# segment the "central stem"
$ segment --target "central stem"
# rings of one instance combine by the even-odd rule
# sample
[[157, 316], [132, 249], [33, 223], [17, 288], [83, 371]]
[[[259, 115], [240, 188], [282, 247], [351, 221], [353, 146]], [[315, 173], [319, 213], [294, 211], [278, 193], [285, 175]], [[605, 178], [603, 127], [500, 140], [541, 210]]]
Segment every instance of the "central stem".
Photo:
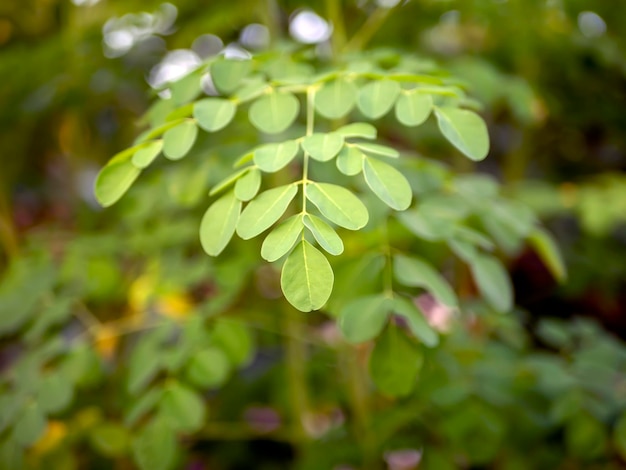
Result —
[[[306, 114], [306, 136], [312, 135], [314, 130], [314, 107], [315, 87], [308, 87], [306, 97], [307, 105]], [[309, 161], [309, 154], [304, 150], [303, 161], [302, 184], [302, 212], [306, 214], [307, 196], [308, 175]]]

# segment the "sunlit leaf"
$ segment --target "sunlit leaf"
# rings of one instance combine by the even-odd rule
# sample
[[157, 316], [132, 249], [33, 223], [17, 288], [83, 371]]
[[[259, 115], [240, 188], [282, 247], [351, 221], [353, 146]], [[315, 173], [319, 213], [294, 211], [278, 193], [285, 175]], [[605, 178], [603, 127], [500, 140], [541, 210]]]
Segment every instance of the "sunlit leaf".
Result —
[[377, 341], [371, 354], [369, 364], [369, 369], [373, 380], [378, 389], [384, 394], [395, 397], [407, 396], [414, 388], [417, 382], [417, 377], [423, 363], [423, 356], [418, 347], [397, 327], [390, 325], [383, 333]]
[[366, 206], [352, 193], [348, 190], [340, 186], [326, 183], [311, 183], [307, 185], [306, 191], [307, 199], [311, 201], [320, 211], [323, 215], [331, 221], [340, 226], [352, 230], [357, 230], [365, 226], [368, 222], [369, 216]]
[[252, 124], [260, 131], [270, 134], [279, 133], [287, 129], [295, 120], [299, 112], [300, 104], [298, 100], [293, 94], [286, 92], [272, 92], [257, 99], [251, 106], [249, 110], [249, 117]]
[[227, 94], [235, 90], [252, 69], [252, 62], [248, 60], [221, 59], [214, 62], [211, 66], [211, 78], [216, 88], [222, 93], [226, 93]]
[[353, 343], [358, 343], [368, 341], [378, 336], [386, 324], [390, 314], [392, 305], [392, 301], [387, 296], [381, 295], [370, 296], [358, 298], [345, 305], [339, 314], [339, 326], [344, 337], [349, 341]]
[[212, 256], [217, 256], [222, 252], [229, 242], [235, 232], [241, 209], [241, 201], [236, 198], [234, 192], [230, 191], [211, 205], [202, 218], [200, 229], [200, 239], [202, 246], [206, 253]]
[[486, 125], [482, 118], [477, 114], [471, 111], [452, 107], [436, 107], [435, 112], [441, 132], [452, 144], [469, 158], [476, 161], [482, 160], [487, 156], [489, 149], [489, 137]]
[[230, 123], [235, 115], [236, 109], [236, 105], [230, 100], [219, 98], [206, 98], [195, 103], [193, 109], [193, 115], [201, 128], [209, 132], [214, 132], [222, 129]]
[[365, 154], [356, 147], [351, 145], [344, 146], [337, 156], [336, 165], [340, 172], [349, 176], [353, 176], [358, 174], [362, 171]]
[[182, 78], [179, 79], [170, 85], [171, 99], [175, 104], [179, 106], [195, 99], [201, 92], [201, 70], [195, 70]]
[[187, 120], [166, 131], [163, 136], [163, 154], [171, 160], [178, 160], [184, 157], [189, 151], [192, 148], [197, 136], [198, 129], [196, 123], [192, 120]]
[[284, 213], [297, 192], [297, 186], [293, 185], [285, 185], [265, 191], [250, 202], [242, 212], [236, 229], [239, 236], [244, 239], [249, 239], [263, 232], [277, 221]]
[[482, 254], [478, 254], [471, 261], [470, 266], [473, 277], [481, 294], [488, 303], [497, 311], [502, 312], [506, 312], [510, 311], [513, 305], [513, 295], [511, 282], [507, 271], [500, 261], [496, 258], [492, 256]]
[[112, 160], [104, 167], [100, 170], [95, 183], [95, 195], [99, 203], [104, 207], [110, 206], [119, 200], [127, 191], [140, 174], [141, 170], [132, 164], [131, 160]]
[[40, 385], [37, 402], [42, 411], [49, 413], [55, 413], [63, 410], [71, 403], [74, 393], [72, 384], [64, 377], [57, 373], [50, 373], [44, 377]]
[[327, 82], [315, 93], [315, 107], [318, 113], [327, 118], [332, 119], [340, 118], [346, 115], [352, 110], [356, 103], [357, 95], [357, 90], [355, 84], [340, 78], [339, 79]]
[[356, 143], [352, 145], [354, 145], [362, 151], [367, 154], [386, 157], [393, 158], [399, 157], [399, 152], [394, 148], [378, 144], [370, 143]]
[[377, 129], [372, 125], [368, 123], [356, 122], [341, 127], [334, 132], [348, 138], [362, 138], [371, 140], [376, 139], [377, 135]]
[[288, 256], [281, 273], [281, 287], [286, 299], [297, 309], [304, 312], [320, 309], [327, 301], [332, 291], [334, 276], [331, 266], [325, 256], [318, 250], [305, 240], [302, 240]]
[[[230, 186], [244, 176], [249, 170], [249, 168], [244, 168], [234, 173], [229, 175], [214, 186], [212, 188], [209, 195], [212, 196], [221, 192]], [[188, 183], [188, 177], [183, 180], [183, 183]], [[194, 172], [197, 171], [194, 167]]]
[[429, 292], [440, 302], [451, 307], [456, 307], [458, 303], [456, 295], [445, 278], [428, 263], [416, 257], [409, 257], [401, 255], [396, 255], [393, 259], [393, 265], [395, 278], [403, 285], [424, 288]]
[[417, 126], [423, 123], [428, 117], [432, 111], [433, 103], [432, 97], [429, 95], [412, 91], [400, 94], [395, 106], [395, 113], [397, 118], [400, 123], [406, 126]]
[[366, 116], [372, 119], [378, 119], [387, 113], [393, 106], [400, 93], [401, 87], [397, 82], [385, 79], [370, 82], [359, 90], [358, 99], [358, 106], [361, 112]]
[[254, 152], [254, 162], [263, 172], [275, 172], [283, 168], [292, 161], [297, 154], [299, 149], [299, 145], [297, 141], [293, 140], [289, 140], [284, 142], [267, 144], [257, 148]]
[[331, 132], [329, 133], [316, 133], [309, 136], [305, 137], [302, 143], [303, 150], [307, 152], [312, 158], [322, 162], [330, 160], [336, 156], [342, 148], [344, 143], [344, 138], [339, 134]]
[[343, 242], [332, 227], [323, 220], [311, 214], [306, 214], [303, 219], [304, 225], [307, 227], [318, 243], [324, 250], [333, 255], [338, 255], [342, 253], [344, 249]]
[[302, 214], [297, 214], [287, 219], [272, 230], [265, 239], [262, 245], [261, 252], [261, 256], [266, 260], [270, 262], [276, 261], [290, 251], [296, 242], [302, 231], [303, 227]]
[[244, 176], [237, 180], [235, 187], [235, 196], [240, 200], [245, 202], [250, 200], [255, 197], [259, 190], [261, 185], [261, 172], [255, 168], [251, 168]]
[[386, 204], [393, 209], [401, 211], [406, 209], [410, 206], [412, 198], [412, 190], [406, 178], [396, 169], [390, 165], [373, 158], [365, 158], [363, 162], [363, 171], [366, 182], [372, 191]]
[[150, 143], [144, 147], [136, 151], [132, 157], [132, 161], [133, 165], [140, 169], [144, 169], [150, 165], [160, 153], [163, 147], [163, 140], [157, 140]]
[[439, 338], [437, 334], [430, 325], [423, 314], [413, 301], [405, 298], [396, 296], [394, 299], [394, 303], [393, 312], [405, 319], [410, 330], [416, 338], [420, 340], [426, 347], [433, 347], [437, 346], [439, 342]]

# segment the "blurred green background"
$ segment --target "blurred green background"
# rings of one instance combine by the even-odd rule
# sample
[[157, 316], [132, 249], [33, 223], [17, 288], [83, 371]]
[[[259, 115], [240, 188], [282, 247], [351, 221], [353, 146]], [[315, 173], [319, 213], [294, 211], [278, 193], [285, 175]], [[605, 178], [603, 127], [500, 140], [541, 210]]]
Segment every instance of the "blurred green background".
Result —
[[[2, 468], [132, 468], [124, 442], [112, 450], [106, 443], [129, 438], [118, 424], [127, 399], [115, 390], [126, 367], [127, 338], [106, 331], [134, 331], [134, 318], [149, 305], [153, 315], [174, 319], [187, 317], [196, 310], [222, 311], [246, 294], [246, 282], [253, 282], [262, 300], [247, 321], [259, 337], [256, 353], [236, 347], [234, 364], [255, 363], [216, 392], [217, 417], [178, 459], [179, 468], [293, 468], [360, 468], [363, 451], [336, 413], [345, 398], [326, 374], [341, 368], [322, 346], [309, 357], [312, 389], [320, 395], [308, 440], [294, 442], [274, 421], [284, 407], [273, 330], [277, 320], [267, 317], [277, 290], [244, 247], [224, 264], [214, 263], [200, 253], [197, 232], [209, 185], [220, 179], [195, 167], [165, 168], [150, 173], [122, 204], [103, 211], [92, 195], [96, 172], [111, 156], [129, 145], [142, 128], [141, 117], [166, 81], [180, 77], [205, 58], [226, 49], [232, 53], [259, 52], [287, 40], [313, 43], [322, 57], [332, 47], [325, 36], [354, 38], [348, 43], [366, 48], [396, 48], [442, 65], [464, 81], [483, 108], [493, 146], [487, 160], [474, 166], [440, 145], [426, 129], [414, 142], [416, 151], [445, 162], [458, 172], [482, 172], [498, 178], [506, 195], [532, 207], [557, 238], [568, 268], [568, 280], [559, 286], [532, 251], [524, 250], [508, 263], [519, 311], [509, 317], [485, 315], [460, 321], [441, 348], [429, 353], [432, 365], [421, 378], [417, 393], [406, 401], [376, 405], [386, 411], [369, 422], [380, 436], [378, 461], [388, 468], [624, 468], [626, 464], [626, 374], [626, 89], [626, 3], [607, 0], [345, 0], [341, 1], [179, 0], [167, 3], [149, 0], [5, 0], [0, 3], [0, 265], [0, 327], [3, 337], [0, 359], [4, 374], [29, 383], [29, 368], [15, 369], [15, 359], [24, 348], [51, 347], [60, 365], [70, 360], [66, 349], [49, 346], [52, 331], [72, 334], [71, 314], [106, 325], [79, 360], [96, 362], [76, 373], [76, 391], [33, 439], [37, 448], [25, 461], [10, 441], [11, 378], [2, 381]], [[236, 415], [269, 422], [268, 432], [220, 423]], [[383, 122], [384, 134], [393, 140], [396, 133], [391, 123]], [[112, 397], [101, 404], [98, 386]]]

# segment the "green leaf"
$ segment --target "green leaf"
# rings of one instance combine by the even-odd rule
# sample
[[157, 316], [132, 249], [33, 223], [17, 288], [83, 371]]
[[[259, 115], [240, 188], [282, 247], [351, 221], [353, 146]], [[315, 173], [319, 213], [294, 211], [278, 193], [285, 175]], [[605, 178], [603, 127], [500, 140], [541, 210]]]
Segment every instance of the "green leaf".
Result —
[[219, 98], [206, 98], [195, 103], [193, 109], [193, 115], [201, 128], [209, 132], [214, 132], [222, 129], [230, 123], [235, 115], [236, 110], [236, 106], [231, 100]]
[[205, 421], [206, 411], [204, 402], [196, 392], [184, 385], [175, 381], [171, 381], [166, 387], [161, 398], [159, 407], [160, 413], [167, 421], [170, 426], [175, 430], [183, 432], [193, 432], [199, 430], [203, 425]]
[[179, 160], [185, 156], [193, 146], [196, 139], [198, 130], [195, 121], [191, 120], [187, 120], [166, 131], [163, 136], [163, 152], [165, 156], [171, 160]]
[[439, 337], [427, 321], [423, 313], [415, 304], [415, 303], [405, 298], [396, 296], [394, 299], [394, 312], [405, 319], [411, 332], [417, 338], [426, 346], [431, 348], [437, 346], [439, 342]]
[[249, 110], [249, 118], [251, 122], [256, 128], [262, 132], [270, 134], [279, 133], [287, 129], [295, 120], [299, 112], [300, 104], [298, 100], [293, 94], [286, 92], [278, 92], [274, 91], [259, 98], [252, 104]]
[[556, 280], [562, 282], [567, 278], [566, 268], [560, 252], [557, 245], [551, 235], [545, 230], [541, 228], [535, 228], [528, 237], [528, 242], [535, 250], [546, 265]]
[[133, 441], [132, 446], [134, 459], [141, 470], [169, 470], [173, 468], [174, 464], [177, 444], [176, 437], [173, 431], [163, 418], [158, 418], [153, 420], [142, 429], [139, 432]]
[[26, 447], [35, 443], [41, 436], [44, 432], [46, 425], [46, 420], [42, 411], [38, 405], [33, 403], [26, 407], [17, 421], [13, 430], [13, 438], [21, 445]]
[[344, 146], [337, 156], [336, 165], [340, 172], [349, 176], [354, 176], [361, 172], [363, 165], [363, 160], [366, 155], [356, 147], [351, 145], [347, 146]]
[[394, 397], [400, 397], [409, 395], [416, 385], [418, 375], [423, 363], [423, 357], [418, 347], [395, 326], [389, 325], [377, 341], [370, 357], [369, 366], [371, 376], [374, 383], [382, 393]]
[[417, 126], [425, 122], [430, 114], [433, 107], [433, 101], [431, 96], [427, 94], [423, 94], [415, 91], [411, 91], [406, 93], [402, 93], [397, 100], [395, 107], [395, 113], [397, 118], [400, 123], [406, 126]]
[[157, 140], [149, 143], [149, 144], [135, 152], [132, 157], [132, 162], [134, 166], [140, 169], [144, 169], [150, 165], [160, 153], [163, 147], [163, 140]]
[[320, 309], [327, 301], [332, 291], [334, 276], [331, 266], [325, 256], [318, 250], [305, 240], [302, 240], [291, 253], [283, 266], [281, 274], [281, 287], [286, 299], [297, 309], [304, 312]]
[[352, 110], [356, 103], [357, 95], [357, 87], [351, 82], [340, 78], [326, 83], [315, 93], [315, 108], [319, 114], [329, 119], [337, 119], [345, 116]]
[[286, 254], [293, 247], [301, 233], [303, 228], [302, 215], [298, 214], [287, 219], [272, 230], [265, 239], [262, 245], [261, 252], [261, 256], [266, 260], [270, 262], [274, 262]]
[[366, 206], [352, 193], [348, 190], [340, 186], [326, 183], [309, 183], [306, 188], [306, 196], [320, 211], [326, 218], [338, 225], [347, 229], [353, 230], [357, 230], [363, 227], [367, 224], [369, 217]]
[[289, 140], [284, 142], [267, 144], [257, 148], [254, 152], [254, 162], [262, 171], [270, 173], [278, 171], [290, 163], [297, 154], [299, 149], [299, 145], [297, 141], [293, 140]]
[[[248, 167], [240, 170], [234, 173], [229, 175], [214, 186], [209, 193], [210, 197], [221, 192], [230, 186], [244, 176], [248, 172], [250, 168]], [[185, 182], [186, 184], [189, 178], [185, 178]], [[194, 168], [195, 173], [196, 168]]]
[[415, 287], [422, 287], [428, 291], [440, 302], [451, 307], [455, 307], [459, 304], [456, 295], [446, 280], [428, 263], [418, 258], [396, 255], [393, 263], [395, 278], [403, 285]]
[[231, 368], [227, 357], [224, 352], [219, 349], [213, 347], [202, 350], [196, 353], [191, 359], [186, 369], [186, 376], [190, 382], [199, 387], [208, 388], [215, 388], [224, 384], [228, 378]]
[[39, 387], [38, 394], [38, 398], [37, 402], [42, 411], [48, 413], [55, 413], [64, 410], [72, 401], [74, 394], [73, 386], [67, 377], [62, 376], [58, 373], [48, 373], [43, 379]]
[[378, 336], [383, 329], [388, 320], [391, 309], [391, 299], [383, 295], [373, 295], [370, 296], [358, 298], [345, 305], [339, 314], [339, 327], [344, 337], [351, 343], [359, 343], [371, 340]]
[[235, 366], [242, 366], [249, 362], [253, 353], [253, 344], [249, 329], [244, 324], [237, 320], [225, 319], [216, 322], [211, 338], [212, 344], [221, 349], [228, 357], [231, 363]]
[[136, 395], [143, 390], [159, 371], [163, 367], [158, 345], [153, 341], [145, 336], [135, 347], [130, 357], [128, 375], [128, 382], [127, 387], [130, 394]]
[[387, 113], [393, 106], [400, 93], [401, 87], [397, 82], [385, 79], [370, 82], [361, 88], [358, 95], [358, 107], [364, 115], [372, 119], [376, 119], [381, 117]]
[[141, 170], [134, 166], [130, 160], [118, 160], [112, 159], [107, 165], [100, 170], [95, 182], [95, 196], [99, 203], [104, 207], [108, 207], [115, 203], [123, 196], [140, 174]]
[[123, 426], [117, 423], [110, 422], [106, 422], [96, 425], [89, 433], [89, 440], [92, 447], [99, 453], [104, 456], [112, 458], [120, 457], [126, 454], [130, 446], [130, 438], [129, 431]]
[[244, 176], [237, 180], [234, 191], [235, 191], [235, 196], [240, 200], [245, 202], [254, 198], [257, 194], [261, 185], [261, 172], [255, 168], [251, 168]]
[[171, 96], [172, 102], [179, 106], [195, 99], [202, 91], [201, 80], [202, 70], [195, 70], [187, 75], [179, 79], [170, 85]]
[[302, 143], [303, 150], [316, 160], [324, 162], [330, 160], [336, 156], [342, 148], [344, 144], [344, 138], [339, 134], [331, 132], [332, 133], [316, 133], [309, 136], [305, 137]]
[[216, 88], [222, 93], [228, 94], [236, 89], [244, 78], [248, 75], [252, 68], [252, 62], [249, 60], [221, 59], [214, 62], [211, 66], [211, 78]]
[[235, 231], [241, 210], [241, 201], [236, 198], [234, 192], [230, 191], [211, 205], [202, 218], [200, 229], [200, 241], [205, 252], [211, 256], [217, 256], [223, 251], [231, 239]]
[[368, 123], [360, 122], [356, 122], [341, 127], [334, 132], [341, 135], [345, 138], [361, 138], [373, 140], [377, 138], [377, 129], [372, 125]]
[[245, 240], [249, 239], [263, 232], [277, 221], [284, 213], [298, 191], [296, 185], [291, 184], [271, 189], [262, 193], [250, 202], [242, 212], [236, 230], [238, 235]]
[[323, 220], [311, 214], [306, 214], [303, 219], [304, 225], [307, 227], [318, 243], [324, 250], [333, 255], [338, 255], [342, 253], [344, 249], [343, 242], [332, 227]]
[[268, 83], [262, 78], [259, 77], [251, 78], [231, 97], [239, 103], [247, 102], [260, 96], [264, 94], [269, 87]]
[[371, 155], [382, 156], [392, 158], [399, 158], [399, 152], [394, 148], [378, 144], [368, 143], [356, 143], [352, 145], [354, 145], [364, 152]]
[[439, 128], [444, 136], [459, 150], [472, 160], [477, 161], [483, 160], [487, 156], [489, 149], [489, 137], [486, 125], [480, 116], [472, 111], [451, 107], [436, 107], [435, 112], [438, 122]]
[[492, 256], [481, 254], [477, 254], [471, 261], [470, 266], [474, 279], [481, 294], [488, 304], [492, 306], [497, 312], [506, 312], [510, 311], [513, 305], [513, 295], [511, 282], [507, 271], [500, 261], [496, 258]]
[[407, 209], [410, 205], [412, 200], [412, 190], [406, 178], [395, 168], [381, 161], [371, 158], [365, 158], [363, 161], [363, 169], [365, 180], [372, 191], [386, 204], [393, 209], [400, 211]]

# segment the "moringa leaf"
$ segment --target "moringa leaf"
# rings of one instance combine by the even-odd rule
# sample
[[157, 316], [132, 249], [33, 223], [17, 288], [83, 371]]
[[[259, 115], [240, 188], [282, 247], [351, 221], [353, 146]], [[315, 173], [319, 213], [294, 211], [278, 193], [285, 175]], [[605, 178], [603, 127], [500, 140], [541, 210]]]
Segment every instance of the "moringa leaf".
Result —
[[337, 155], [344, 145], [344, 138], [339, 134], [331, 132], [329, 133], [315, 133], [304, 138], [302, 144], [303, 150], [309, 154], [314, 159], [322, 162], [329, 161]]
[[510, 278], [507, 271], [501, 262], [493, 256], [478, 253], [470, 260], [470, 267], [473, 277], [480, 292], [484, 299], [498, 312], [507, 312], [511, 310], [513, 306], [513, 291]]
[[306, 187], [306, 196], [320, 211], [326, 218], [338, 225], [351, 230], [357, 230], [365, 226], [369, 219], [369, 215], [366, 206], [350, 191], [340, 186], [326, 183], [319, 183], [311, 182]]
[[378, 144], [370, 143], [356, 143], [351, 145], [358, 147], [362, 151], [368, 154], [387, 157], [392, 158], [399, 158], [399, 152], [394, 148]]
[[262, 193], [250, 202], [242, 212], [236, 230], [238, 235], [244, 240], [249, 239], [263, 232], [277, 221], [285, 212], [289, 204], [295, 196], [298, 190], [296, 185], [291, 184], [271, 189]]
[[97, 201], [104, 207], [109, 207], [120, 199], [127, 191], [140, 174], [141, 170], [132, 164], [128, 158], [124, 159], [116, 159], [114, 158], [104, 167], [100, 171], [96, 179], [94, 191]]
[[211, 78], [218, 91], [227, 94], [235, 90], [240, 84], [244, 78], [248, 75], [252, 68], [252, 63], [250, 60], [226, 59], [219, 59], [211, 64]]
[[360, 110], [364, 115], [372, 119], [378, 119], [387, 113], [393, 106], [401, 90], [400, 86], [397, 82], [386, 79], [369, 82], [359, 90], [358, 99], [357, 103]]
[[400, 211], [407, 209], [410, 206], [412, 198], [412, 191], [410, 186], [403, 174], [389, 164], [380, 161], [373, 158], [365, 158], [363, 161], [363, 169], [365, 180], [372, 191], [386, 204], [393, 209]]
[[270, 173], [278, 171], [290, 163], [297, 154], [299, 149], [299, 145], [297, 141], [293, 140], [289, 140], [284, 142], [267, 144], [255, 149], [253, 158], [255, 163], [262, 171]]
[[289, 255], [282, 269], [281, 276], [281, 287], [286, 299], [297, 309], [304, 312], [320, 309], [327, 301], [331, 294], [334, 280], [334, 275], [331, 267], [325, 256], [318, 250], [305, 240], [302, 240]]
[[315, 108], [319, 114], [329, 119], [336, 119], [341, 118], [348, 114], [355, 106], [357, 98], [357, 88], [353, 83], [342, 78], [339, 78], [335, 80], [327, 82], [315, 93]]
[[196, 139], [198, 130], [195, 121], [191, 120], [185, 120], [185, 121], [166, 131], [163, 135], [163, 152], [166, 157], [171, 160], [179, 160], [185, 156], [193, 146]]
[[348, 145], [343, 147], [343, 148], [339, 153], [336, 160], [336, 165], [340, 172], [348, 176], [352, 176], [356, 175], [362, 171], [365, 154], [356, 147], [351, 145]]
[[477, 161], [483, 160], [487, 156], [489, 149], [489, 137], [486, 125], [482, 118], [477, 114], [471, 111], [452, 107], [436, 107], [435, 112], [438, 122], [439, 128], [444, 136], [459, 150], [472, 160]]
[[341, 239], [337, 234], [333, 228], [322, 219], [311, 214], [306, 214], [303, 219], [303, 223], [307, 227], [318, 243], [324, 250], [333, 255], [338, 255], [342, 253], [344, 249], [343, 243]]
[[341, 135], [345, 138], [362, 138], [371, 140], [376, 139], [377, 135], [377, 129], [372, 125], [368, 123], [360, 122], [356, 122], [341, 127], [334, 132]]
[[401, 93], [395, 105], [395, 111], [396, 117], [401, 124], [411, 127], [421, 125], [429, 116], [433, 107], [433, 101], [431, 95], [420, 93], [413, 90], [405, 93]]
[[236, 198], [234, 192], [230, 191], [212, 204], [202, 218], [200, 229], [200, 241], [205, 252], [211, 256], [217, 256], [223, 251], [231, 239], [235, 231], [241, 210], [241, 201]]
[[292, 93], [272, 91], [256, 100], [251, 106], [249, 110], [249, 118], [251, 122], [256, 128], [262, 132], [270, 134], [279, 133], [287, 129], [295, 120], [299, 112], [300, 104], [297, 98]]
[[416, 257], [409, 257], [401, 255], [395, 255], [393, 261], [394, 275], [398, 282], [406, 286], [421, 287], [428, 291], [440, 302], [451, 307], [455, 307], [459, 304], [456, 295], [445, 278], [428, 263], [423, 260]]
[[134, 166], [140, 169], [144, 169], [150, 165], [160, 153], [163, 147], [163, 140], [157, 140], [147, 144], [146, 146], [138, 150], [133, 154], [132, 158], [132, 162]]
[[256, 168], [251, 168], [245, 175], [238, 179], [235, 185], [235, 196], [240, 200], [245, 202], [254, 198], [260, 189], [261, 181], [261, 171]]
[[559, 249], [552, 236], [545, 230], [541, 228], [536, 228], [528, 235], [528, 242], [535, 250], [541, 259], [546, 265], [556, 280], [562, 282], [566, 279], [567, 274], [565, 265]]
[[193, 115], [196, 119], [200, 127], [206, 131], [211, 132], [215, 132], [224, 128], [230, 123], [235, 115], [236, 109], [236, 105], [230, 100], [219, 98], [206, 98], [195, 103], [193, 109]]
[[339, 314], [339, 327], [344, 337], [351, 343], [359, 343], [371, 340], [378, 336], [387, 322], [391, 312], [392, 302], [390, 298], [380, 294], [362, 297], [353, 300], [344, 306]]
[[403, 297], [396, 296], [394, 299], [394, 304], [393, 311], [406, 320], [409, 328], [413, 335], [418, 339], [426, 346], [431, 348], [437, 346], [439, 342], [439, 338], [437, 334], [427, 321], [422, 311], [418, 308], [414, 302]]
[[302, 214], [297, 214], [287, 219], [272, 230], [265, 239], [262, 245], [261, 252], [261, 256], [269, 262], [274, 262], [289, 252], [296, 242], [302, 231], [303, 227]]

